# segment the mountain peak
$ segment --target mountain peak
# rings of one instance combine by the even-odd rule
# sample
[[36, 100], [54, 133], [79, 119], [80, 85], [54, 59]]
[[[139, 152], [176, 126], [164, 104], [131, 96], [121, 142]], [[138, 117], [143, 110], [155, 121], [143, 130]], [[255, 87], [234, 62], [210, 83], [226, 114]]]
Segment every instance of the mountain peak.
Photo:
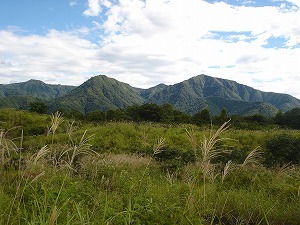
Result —
[[46, 84], [42, 81], [34, 79], [31, 79], [26, 82], [23, 83], [41, 83]]

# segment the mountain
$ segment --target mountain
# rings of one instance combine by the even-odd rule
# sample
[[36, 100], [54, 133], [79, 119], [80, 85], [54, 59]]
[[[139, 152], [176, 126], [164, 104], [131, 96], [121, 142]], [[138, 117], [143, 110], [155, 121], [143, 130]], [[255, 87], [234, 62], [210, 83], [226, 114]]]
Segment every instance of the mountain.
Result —
[[300, 106], [300, 100], [289, 95], [260, 91], [245, 85], [240, 84], [234, 81], [212, 77], [205, 75], [200, 75], [173, 85], [160, 84], [148, 89], [142, 89], [133, 87], [127, 84], [108, 77], [104, 75], [100, 75], [91, 78], [78, 87], [46, 84], [40, 81], [31, 80], [27, 82], [7, 85], [0, 85], [0, 108], [2, 102], [9, 103], [8, 97], [17, 100], [12, 100], [14, 106], [21, 104], [24, 108], [26, 104], [22, 104], [22, 96], [24, 101], [28, 101], [29, 96], [34, 97], [38, 97], [48, 101], [50, 111], [53, 112], [59, 109], [72, 110], [76, 110], [82, 113], [98, 110], [105, 111], [111, 109], [125, 108], [132, 105], [138, 105], [146, 103], [150, 103], [163, 104], [167, 103], [171, 104], [178, 110], [188, 113], [193, 114], [205, 108], [209, 109], [212, 115], [218, 115], [223, 107], [227, 109], [229, 114], [248, 115], [252, 115], [258, 113], [268, 116], [274, 116], [280, 110], [284, 112]]
[[0, 87], [0, 97], [4, 97], [23, 96], [32, 96], [43, 99], [51, 99], [59, 97], [64, 95], [70, 91], [71, 90], [75, 88], [74, 86], [60, 85], [55, 85], [47, 84], [41, 81], [37, 80], [28, 80], [30, 81], [19, 83], [9, 84], [5, 85], [1, 84]]
[[173, 105], [176, 108], [182, 111], [193, 114], [204, 108], [208, 108], [214, 115], [219, 113], [224, 106], [228, 110], [230, 114], [238, 114], [240, 115], [260, 113], [270, 116], [276, 114], [277, 110], [287, 111], [293, 108], [300, 107], [300, 100], [286, 94], [273, 93], [260, 91], [245, 85], [240, 84], [234, 81], [212, 77], [204, 75], [200, 75], [173, 85], [167, 86], [163, 89], [157, 92], [145, 101], [158, 104], [169, 103]]
[[145, 101], [141, 96], [137, 88], [134, 88], [129, 85], [103, 75], [99, 76], [93, 77], [78, 87], [74, 89], [65, 95], [61, 97], [55, 99], [50, 106], [51, 111], [59, 110], [57, 109], [62, 108], [73, 110], [77, 110], [82, 113], [85, 113], [90, 111], [101, 110], [106, 111], [110, 109], [125, 108], [135, 104], [140, 105]]

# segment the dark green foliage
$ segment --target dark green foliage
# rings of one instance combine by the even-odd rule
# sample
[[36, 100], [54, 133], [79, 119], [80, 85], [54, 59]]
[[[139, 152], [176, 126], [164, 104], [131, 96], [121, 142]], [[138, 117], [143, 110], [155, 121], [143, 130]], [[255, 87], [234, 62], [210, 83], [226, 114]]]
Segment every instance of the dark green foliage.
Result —
[[165, 148], [159, 153], [154, 155], [154, 158], [160, 162], [162, 162], [162, 168], [170, 172], [173, 172], [180, 168], [189, 163], [195, 163], [195, 159], [194, 154], [192, 150], [183, 152], [175, 149]]
[[268, 122], [268, 118], [260, 114], [255, 114], [253, 115], [244, 117], [244, 120], [251, 123], [257, 123], [261, 125], [269, 123]]
[[136, 121], [146, 121], [157, 122], [161, 122], [162, 118], [161, 107], [155, 104], [145, 104], [143, 105], [129, 108], [128, 111], [131, 112], [132, 118]]
[[86, 120], [94, 122], [102, 122], [107, 120], [106, 117], [106, 113], [101, 111], [93, 111], [88, 113], [87, 112], [85, 119], [86, 117]]
[[214, 117], [213, 119], [213, 123], [217, 125], [221, 125], [229, 120], [229, 118], [228, 113], [226, 108], [222, 108], [222, 109], [219, 115]]
[[141, 121], [157, 122], [166, 123], [189, 123], [191, 122], [191, 118], [189, 115], [179, 111], [175, 110], [172, 105], [169, 104], [159, 105], [151, 103], [152, 104], [144, 104], [140, 106], [132, 106], [127, 109], [127, 113], [131, 118], [134, 121], [140, 122]]
[[282, 165], [290, 163], [298, 165], [300, 164], [300, 138], [287, 134], [281, 134], [272, 137], [267, 140], [266, 141], [265, 162], [268, 166], [281, 165], [282, 167]]
[[193, 123], [199, 126], [204, 125], [210, 124], [211, 122], [211, 118], [210, 113], [208, 109], [204, 109], [200, 111], [194, 115], [192, 119]]
[[254, 130], [265, 129], [271, 126], [272, 124], [271, 119], [264, 116], [260, 114], [254, 114], [254, 115], [242, 117], [241, 116], [239, 121], [235, 121], [235, 126], [240, 128], [243, 129], [249, 129]]
[[71, 109], [71, 110], [66, 111], [68, 110], [63, 111], [65, 110], [62, 111], [62, 112], [65, 117], [75, 120], [83, 120], [84, 118], [84, 114], [79, 111], [75, 109]]
[[115, 110], [108, 110], [106, 113], [106, 120], [109, 121], [120, 121], [131, 120], [131, 117], [127, 114], [126, 110], [122, 109], [117, 109]]
[[295, 129], [300, 129], [300, 108], [296, 108], [294, 109], [293, 109], [284, 113], [280, 112], [277, 113], [274, 119], [275, 123], [276, 123], [281, 126], [284, 127]]
[[275, 123], [281, 126], [284, 125], [284, 119], [283, 121], [284, 116], [282, 111], [279, 111], [275, 116], [273, 119], [274, 123]]
[[46, 114], [48, 110], [48, 106], [43, 102], [38, 101], [36, 102], [31, 102], [29, 105], [29, 111], [34, 112], [40, 113], [41, 114]]
[[190, 115], [183, 112], [182, 112], [175, 110], [173, 111], [174, 119], [174, 123], [184, 123], [188, 124], [186, 123], [191, 123], [192, 121], [192, 119]]

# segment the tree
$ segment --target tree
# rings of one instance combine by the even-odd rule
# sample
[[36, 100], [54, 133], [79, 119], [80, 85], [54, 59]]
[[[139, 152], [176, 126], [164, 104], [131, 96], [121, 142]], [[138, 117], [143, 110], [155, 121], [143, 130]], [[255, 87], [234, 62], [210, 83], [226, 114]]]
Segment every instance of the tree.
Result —
[[174, 110], [174, 121], [172, 122], [177, 123], [185, 123], [187, 124], [192, 122], [192, 117], [190, 115], [180, 111]]
[[266, 141], [265, 161], [268, 166], [281, 165], [289, 163], [296, 164], [300, 165], [300, 139], [299, 137], [295, 137], [289, 134], [280, 134], [272, 137]]
[[262, 115], [260, 114], [256, 114], [249, 116], [245, 117], [245, 120], [251, 122], [251, 123], [255, 122], [259, 124], [264, 124], [268, 122], [268, 119]]
[[134, 121], [146, 121], [157, 122], [161, 122], [162, 118], [162, 112], [161, 114], [162, 109], [159, 105], [151, 103], [149, 104], [144, 104], [140, 106], [132, 106], [127, 109], [127, 111]]
[[211, 119], [209, 110], [208, 109], [204, 109], [195, 114], [192, 118], [193, 123], [194, 123], [199, 126], [209, 124], [211, 123]]
[[106, 120], [109, 121], [120, 121], [129, 120], [132, 118], [127, 114], [126, 110], [122, 109], [118, 109], [112, 110], [113, 109], [106, 111]]
[[66, 109], [61, 107], [56, 111], [59, 112], [65, 117], [71, 119], [81, 120], [85, 119], [85, 118], [84, 114], [75, 108], [71, 109]]
[[161, 106], [160, 106], [161, 122], [167, 123], [172, 122], [174, 122], [174, 115], [176, 111], [171, 104], [165, 104]]
[[213, 119], [215, 124], [220, 125], [221, 125], [227, 121], [229, 120], [229, 119], [228, 115], [227, 110], [226, 108], [222, 108], [222, 109], [219, 115], [214, 117], [214, 119]]
[[300, 129], [300, 108], [295, 108], [291, 110], [285, 113], [284, 112], [283, 121], [283, 125], [288, 127], [291, 128], [296, 129]]
[[29, 110], [33, 112], [36, 112], [42, 114], [46, 114], [48, 110], [48, 106], [43, 102], [39, 101], [35, 102], [33, 102], [29, 103]]
[[106, 113], [101, 111], [91, 111], [93, 112], [88, 112], [86, 115], [86, 119], [89, 121], [98, 122], [102, 122], [106, 120]]
[[275, 115], [274, 120], [274, 122], [278, 125], [282, 126], [284, 123], [284, 113], [283, 115], [282, 111], [280, 111]]

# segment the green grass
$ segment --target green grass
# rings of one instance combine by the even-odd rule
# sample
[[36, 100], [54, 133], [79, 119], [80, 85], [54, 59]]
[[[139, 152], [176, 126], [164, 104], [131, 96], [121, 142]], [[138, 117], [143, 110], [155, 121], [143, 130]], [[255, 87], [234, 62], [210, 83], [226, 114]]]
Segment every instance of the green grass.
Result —
[[[226, 154], [219, 160], [212, 158], [203, 160], [202, 151], [205, 145], [200, 148], [201, 141], [210, 139], [210, 130], [188, 125], [166, 125], [146, 123], [139, 124], [131, 123], [109, 123], [97, 125], [76, 122], [70, 127], [71, 121], [65, 120], [53, 134], [46, 135], [51, 122], [50, 117], [18, 111], [0, 111], [3, 124], [2, 131], [9, 129], [8, 125], [15, 126], [13, 119], [21, 114], [24, 121], [36, 121], [35, 124], [45, 128], [44, 132], [38, 135], [29, 133], [21, 138], [21, 129], [7, 132], [6, 139], [24, 148], [22, 152], [8, 155], [9, 146], [0, 146], [0, 150], [5, 152], [5, 164], [0, 166], [0, 224], [198, 224], [289, 224], [293, 225], [300, 224], [300, 169], [296, 167], [286, 167], [269, 169], [253, 163], [257, 158], [242, 166], [243, 162], [248, 154], [259, 145], [264, 152], [264, 140], [272, 135], [285, 132], [298, 136], [299, 132], [285, 130], [252, 131], [228, 129], [216, 137], [217, 142], [211, 146], [221, 152], [225, 149], [232, 150], [233, 154]], [[186, 131], [193, 129], [197, 146], [193, 149]], [[223, 173], [225, 163], [233, 157], [226, 174]], [[203, 165], [209, 163], [209, 173], [205, 171]], [[35, 125], [23, 123], [24, 128]], [[196, 163], [193, 160], [196, 152]], [[217, 131], [213, 128], [212, 134]]]

